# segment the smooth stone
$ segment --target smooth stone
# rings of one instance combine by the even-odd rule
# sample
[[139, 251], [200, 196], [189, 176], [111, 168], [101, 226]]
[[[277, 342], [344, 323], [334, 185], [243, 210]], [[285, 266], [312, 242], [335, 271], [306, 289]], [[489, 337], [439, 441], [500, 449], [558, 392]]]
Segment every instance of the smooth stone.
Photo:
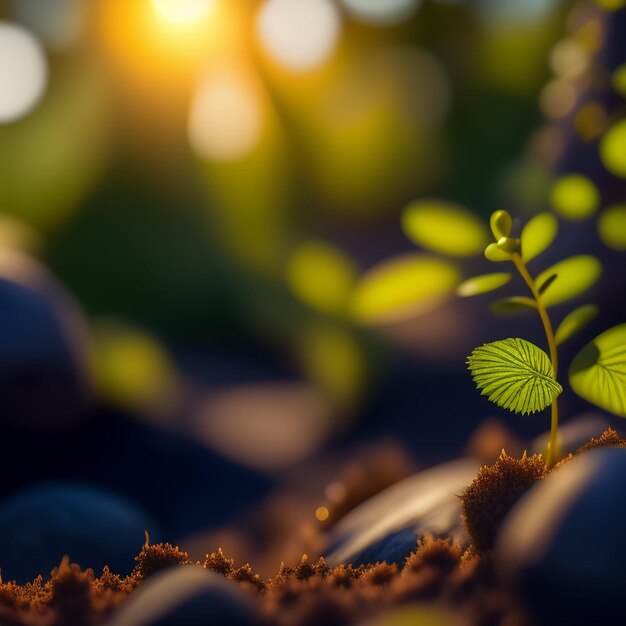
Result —
[[25, 434], [17, 429], [2, 431], [2, 446], [10, 455], [11, 481], [0, 482], [0, 498], [10, 496], [19, 490], [41, 482], [42, 475], [52, 481], [81, 482], [118, 494], [143, 508], [156, 522], [169, 542], [180, 542], [189, 535], [227, 524], [256, 506], [275, 484], [275, 480], [234, 463], [187, 436], [147, 424], [134, 414], [103, 408], [95, 411], [72, 428]]
[[260, 622], [252, 598], [235, 584], [220, 575], [197, 566], [180, 566], [156, 574], [138, 588], [104, 626], [254, 626]]
[[539, 483], [517, 504], [505, 520], [496, 547], [496, 562], [504, 578], [517, 588], [540, 624], [551, 625], [558, 624], [579, 625], [624, 623], [624, 563], [626, 559], [626, 543], [623, 538], [626, 525], [626, 450], [605, 448], [587, 451], [565, 465]]
[[153, 541], [159, 537], [158, 529], [150, 517], [132, 503], [108, 491], [71, 483], [54, 483], [25, 489], [0, 504], [0, 565], [4, 579], [22, 583], [32, 580], [39, 574], [46, 576], [66, 555], [84, 568], [92, 567], [97, 575], [104, 565], [109, 565], [112, 571], [123, 575], [129, 573], [134, 564], [134, 557], [139, 551], [144, 540], [144, 531], [148, 530]]
[[461, 522], [460, 495], [476, 475], [480, 464], [474, 459], [463, 459], [442, 464], [418, 473], [395, 484], [360, 505], [338, 522], [329, 533], [326, 558], [331, 567], [345, 562], [357, 565], [382, 561], [400, 563], [415, 549], [418, 536], [427, 533], [449, 536], [461, 541], [465, 540], [465, 531]]
[[10, 421], [24, 427], [43, 426], [47, 428], [74, 422], [84, 414], [91, 397], [91, 389], [87, 373], [87, 325], [77, 306], [48, 271], [36, 261], [24, 254], [0, 246], [0, 413], [4, 422]]

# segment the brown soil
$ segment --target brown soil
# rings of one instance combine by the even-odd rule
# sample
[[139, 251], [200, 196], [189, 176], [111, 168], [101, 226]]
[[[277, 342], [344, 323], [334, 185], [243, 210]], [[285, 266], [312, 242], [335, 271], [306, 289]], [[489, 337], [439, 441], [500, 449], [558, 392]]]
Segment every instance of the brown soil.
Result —
[[[330, 568], [322, 558], [311, 560], [305, 555], [293, 566], [281, 564], [275, 576], [263, 579], [247, 563], [239, 567], [219, 549], [199, 562], [192, 561], [187, 553], [167, 543], [150, 545], [148, 539], [135, 559], [136, 566], [130, 575], [122, 577], [105, 568], [98, 578], [91, 569], [83, 570], [65, 558], [45, 582], [42, 576], [24, 585], [0, 581], [0, 622], [5, 626], [96, 626], [105, 622], [113, 611], [150, 576], [168, 567], [203, 567], [233, 581], [258, 599], [264, 622], [268, 626], [306, 626], [313, 625], [344, 626], [355, 624], [381, 610], [409, 601], [429, 601], [458, 610], [469, 626], [529, 626], [530, 622], [516, 599], [500, 586], [487, 557], [500, 524], [506, 513], [528, 488], [547, 475], [548, 471], [539, 455], [515, 459], [503, 453], [494, 465], [484, 467], [462, 496], [463, 514], [473, 545], [463, 547], [446, 538], [423, 536], [416, 544], [416, 549], [401, 566], [381, 563], [355, 568], [348, 564]], [[555, 471], [577, 454], [596, 447], [626, 447], [626, 440], [610, 429], [597, 439], [593, 439], [564, 460], [551, 471]]]

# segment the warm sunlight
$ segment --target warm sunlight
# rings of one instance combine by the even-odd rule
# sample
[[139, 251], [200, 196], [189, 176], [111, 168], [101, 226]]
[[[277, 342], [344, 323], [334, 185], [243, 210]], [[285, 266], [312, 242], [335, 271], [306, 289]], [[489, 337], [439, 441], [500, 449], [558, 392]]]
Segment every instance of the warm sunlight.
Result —
[[186, 24], [194, 22], [203, 18], [208, 14], [214, 4], [214, 0], [152, 0], [155, 9], [163, 19], [172, 24]]

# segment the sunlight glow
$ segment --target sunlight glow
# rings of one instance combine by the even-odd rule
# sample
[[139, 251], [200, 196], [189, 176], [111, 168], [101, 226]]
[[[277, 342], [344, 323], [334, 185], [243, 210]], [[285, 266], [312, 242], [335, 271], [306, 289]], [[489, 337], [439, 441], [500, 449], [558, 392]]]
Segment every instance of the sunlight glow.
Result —
[[257, 29], [262, 44], [272, 57], [283, 66], [294, 71], [305, 71], [314, 69], [325, 62], [332, 55], [337, 43], [341, 25], [339, 12], [331, 0], [267, 0], [262, 7], [258, 16]]
[[244, 157], [254, 149], [260, 140], [263, 129], [263, 114], [259, 95], [251, 78], [233, 69], [225, 68], [208, 76], [201, 83], [191, 105], [188, 121], [188, 137], [193, 150], [200, 156], [210, 160], [225, 161], [233, 161]]
[[30, 113], [43, 96], [47, 82], [48, 71], [46, 59], [42, 47], [32, 34], [15, 24], [0, 21], [0, 124], [16, 121]]
[[202, 19], [208, 14], [214, 3], [214, 0], [151, 0], [155, 9], [163, 19], [172, 24], [188, 24]]

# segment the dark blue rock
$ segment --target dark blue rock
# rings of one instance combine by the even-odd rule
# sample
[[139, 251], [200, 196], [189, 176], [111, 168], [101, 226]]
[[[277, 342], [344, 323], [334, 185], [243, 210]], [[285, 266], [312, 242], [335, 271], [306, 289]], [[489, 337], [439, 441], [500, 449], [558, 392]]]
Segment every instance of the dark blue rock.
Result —
[[259, 623], [257, 612], [252, 596], [238, 588], [236, 584], [213, 572], [194, 566], [182, 566], [158, 573], [140, 586], [104, 626], [253, 626]]
[[188, 535], [231, 522], [237, 516], [253, 508], [268, 492], [274, 481], [225, 458], [186, 436], [154, 427], [141, 421], [137, 416], [108, 409], [98, 409], [71, 428], [25, 435], [23, 431], [5, 429], [2, 434], [3, 460], [12, 473], [11, 482], [0, 480], [0, 498], [39, 481], [43, 475], [50, 480], [68, 482], [81, 481], [119, 494], [137, 504], [155, 520], [169, 542], [178, 542]]
[[474, 478], [479, 468], [479, 463], [471, 458], [439, 465], [410, 477], [390, 487], [359, 506], [343, 518], [331, 531], [328, 536], [329, 546], [325, 557], [331, 566], [346, 563], [357, 565], [382, 561], [401, 563], [415, 549], [418, 536], [427, 533], [451, 536], [457, 539], [464, 539], [464, 530], [461, 524], [460, 500], [458, 496]]
[[132, 569], [135, 557], [144, 542], [144, 531], [148, 530], [153, 541], [160, 537], [154, 522], [136, 506], [111, 492], [75, 484], [47, 484], [27, 489], [4, 501], [0, 506], [0, 565], [4, 579], [14, 579], [21, 584], [41, 574], [45, 576], [66, 555], [84, 568], [92, 567], [97, 574], [107, 563], [115, 573], [126, 574]]
[[90, 396], [85, 367], [86, 361], [86, 333], [84, 321], [78, 309], [48, 272], [35, 261], [17, 252], [0, 247], [0, 415], [4, 425], [9, 421], [25, 427], [39, 426], [52, 427], [74, 421], [83, 414]]
[[626, 560], [626, 543], [623, 538], [626, 527], [626, 450], [604, 448], [585, 452], [550, 475], [529, 492], [509, 514], [502, 529], [497, 546], [497, 562], [505, 578], [519, 589], [529, 608], [540, 624], [551, 625], [558, 624], [579, 625], [624, 623], [626, 612], [624, 608], [624, 564]]

